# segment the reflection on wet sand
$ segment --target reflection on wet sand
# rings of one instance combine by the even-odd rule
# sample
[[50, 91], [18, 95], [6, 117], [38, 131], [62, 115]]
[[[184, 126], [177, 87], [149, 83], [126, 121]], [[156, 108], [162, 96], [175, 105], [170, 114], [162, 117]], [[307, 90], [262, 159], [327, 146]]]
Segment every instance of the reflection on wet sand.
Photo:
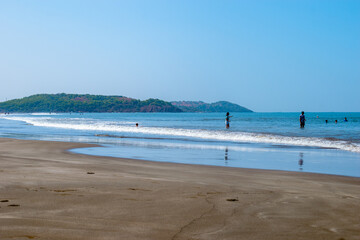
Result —
[[303, 169], [304, 160], [303, 159], [304, 154], [301, 152], [300, 151], [299, 157], [299, 161], [298, 162], [299, 166], [299, 170], [302, 171]]
[[226, 147], [225, 150], [225, 155], [224, 159], [225, 161], [225, 165], [229, 164], [228, 163], [228, 147]]

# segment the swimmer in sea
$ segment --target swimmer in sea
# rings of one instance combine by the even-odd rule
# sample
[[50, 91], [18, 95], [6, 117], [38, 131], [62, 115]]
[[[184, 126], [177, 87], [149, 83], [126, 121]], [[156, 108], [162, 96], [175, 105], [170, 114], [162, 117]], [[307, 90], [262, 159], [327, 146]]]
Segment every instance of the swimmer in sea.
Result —
[[228, 111], [226, 114], [225, 124], [226, 122], [226, 128], [228, 129], [230, 126], [230, 117], [233, 117], [231, 116], [230, 115]]

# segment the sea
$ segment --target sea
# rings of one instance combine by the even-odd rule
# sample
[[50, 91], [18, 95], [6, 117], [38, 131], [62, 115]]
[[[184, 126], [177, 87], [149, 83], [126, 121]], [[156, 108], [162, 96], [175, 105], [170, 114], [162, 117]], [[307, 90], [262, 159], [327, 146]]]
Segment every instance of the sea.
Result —
[[102, 147], [83, 148], [70, 150], [76, 153], [101, 156], [106, 156], [164, 162], [203, 165], [209, 165], [242, 168], [264, 169], [341, 175], [356, 177], [360, 177], [360, 113], [306, 113], [306, 125], [302, 130], [299, 126], [299, 113], [245, 113], [235, 112], [231, 114], [230, 129], [225, 129], [225, 113], [41, 113], [0, 115], [0, 137], [6, 138], [91, 143], [97, 144]]

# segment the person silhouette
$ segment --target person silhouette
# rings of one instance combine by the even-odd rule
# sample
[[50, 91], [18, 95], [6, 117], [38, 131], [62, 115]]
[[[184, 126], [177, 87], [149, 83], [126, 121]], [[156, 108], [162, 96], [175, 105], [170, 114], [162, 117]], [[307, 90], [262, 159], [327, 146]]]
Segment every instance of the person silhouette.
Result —
[[300, 124], [300, 128], [304, 128], [305, 127], [305, 123], [306, 119], [305, 118], [304, 111], [302, 111], [300, 117], [299, 118]]
[[228, 112], [226, 114], [225, 124], [226, 122], [226, 128], [228, 129], [230, 126], [230, 117], [233, 117], [229, 115], [231, 114]]

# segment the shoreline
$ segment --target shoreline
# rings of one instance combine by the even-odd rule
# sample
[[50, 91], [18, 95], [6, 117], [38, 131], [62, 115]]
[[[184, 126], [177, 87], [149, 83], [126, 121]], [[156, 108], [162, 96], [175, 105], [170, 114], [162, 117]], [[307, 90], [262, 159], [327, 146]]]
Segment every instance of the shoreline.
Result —
[[[217, 165], [208, 164], [192, 163], [175, 162], [171, 161], [164, 161], [148, 160], [139, 158], [135, 158], [119, 157], [109, 155], [93, 154], [74, 151], [82, 148], [71, 148], [73, 149], [68, 149], [67, 153], [96, 157], [112, 158], [119, 159], [128, 159], [136, 161], [142, 161], [156, 163], [183, 165], [198, 166], [225, 168], [231, 168], [247, 170], [253, 171], [260, 170], [260, 171], [281, 172], [291, 173], [308, 174], [324, 175], [333, 176], [346, 177], [353, 178], [359, 178], [360, 180], [360, 176], [355, 176], [338, 174], [330, 173], [325, 173], [317, 172], [293, 170], [271, 169], [258, 168], [244, 167], [231, 166]], [[95, 145], [89, 147], [85, 146], [84, 148], [90, 148], [95, 147], [107, 149], [109, 146], [98, 144], [92, 144], [90, 142], [89, 145]], [[89, 143], [84, 143], [84, 144], [88, 144]]]
[[195, 165], [87, 155], [70, 152], [70, 148], [95, 147], [99, 145], [64, 142], [56, 142], [0, 138], [0, 239], [7, 239], [249, 239], [293, 239], [359, 239], [360, 230], [359, 204], [360, 206], [360, 178], [347, 176], [273, 170], [249, 169], [215, 166]]
[[148, 162], [156, 164], [165, 164], [176, 165], [195, 166], [201, 167], [220, 168], [229, 168], [238, 169], [246, 171], [254, 171], [254, 172], [258, 171], [263, 172], [263, 171], [270, 172], [280, 172], [292, 174], [296, 174], [307, 175], [307, 174], [314, 175], [319, 175], [350, 178], [360, 179], [360, 177], [337, 174], [323, 173], [312, 172], [302, 171], [296, 171], [276, 169], [249, 168], [245, 167], [224, 166], [220, 165], [197, 164], [166, 161], [161, 161], [140, 159], [123, 157], [108, 156], [102, 155], [95, 155], [83, 153], [78, 153], [73, 150], [84, 148], [108, 148], [108, 146], [103, 145], [95, 143], [68, 142], [59, 141], [53, 140], [43, 140], [25, 139], [9, 137], [0, 137], [0, 142], [7, 139], [14, 140], [24, 141], [29, 142], [38, 142], [60, 143], [60, 145], [65, 144], [75, 144], [75, 146], [67, 147], [62, 153], [67, 154], [78, 156], [79, 155], [92, 157], [99, 158], [105, 158], [121, 160], [132, 161]]

